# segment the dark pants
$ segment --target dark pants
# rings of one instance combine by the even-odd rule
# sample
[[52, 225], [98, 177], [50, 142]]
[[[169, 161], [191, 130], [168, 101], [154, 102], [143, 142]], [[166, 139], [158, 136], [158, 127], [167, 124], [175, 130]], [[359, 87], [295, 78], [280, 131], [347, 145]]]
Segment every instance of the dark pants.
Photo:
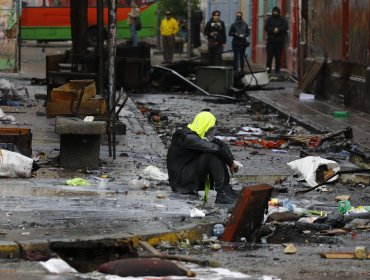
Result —
[[222, 64], [222, 59], [223, 45], [216, 45], [208, 48], [209, 61], [211, 65], [216, 66], [221, 66]]
[[171, 63], [173, 58], [174, 51], [175, 45], [175, 36], [173, 35], [169, 35], [171, 36], [162, 36], [162, 42], [163, 54], [164, 62], [169, 63]]
[[230, 178], [228, 170], [226, 163], [213, 154], [207, 153], [202, 153], [195, 159], [184, 167], [182, 174], [186, 176], [181, 177], [179, 181], [179, 185], [175, 191], [182, 193], [196, 193], [201, 190], [204, 190], [205, 185], [205, 181], [208, 175], [210, 179], [212, 185], [216, 191], [218, 191], [229, 185]]
[[244, 71], [245, 61], [245, 56], [246, 48], [233, 48], [233, 54], [234, 56], [233, 61], [233, 65], [235, 74], [237, 74], [239, 71], [239, 65], [240, 67], [240, 72], [242, 72]]
[[266, 67], [270, 69], [271, 71], [272, 67], [272, 61], [274, 57], [275, 59], [275, 72], [279, 72], [280, 71], [281, 59], [281, 55], [284, 43], [282, 42], [269, 42], [266, 47], [267, 54], [267, 58]]

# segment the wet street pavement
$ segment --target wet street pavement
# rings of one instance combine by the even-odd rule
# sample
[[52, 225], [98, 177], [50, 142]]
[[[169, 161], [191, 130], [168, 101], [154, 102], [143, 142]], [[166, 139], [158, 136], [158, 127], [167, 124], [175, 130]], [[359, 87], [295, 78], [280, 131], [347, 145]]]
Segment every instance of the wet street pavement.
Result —
[[[46, 272], [35, 258], [24, 254], [30, 248], [53, 246], [62, 252], [97, 241], [105, 245], [111, 242], [128, 241], [138, 247], [138, 239], [149, 241], [163, 252], [186, 255], [218, 262], [222, 268], [244, 274], [224, 274], [219, 276], [217, 271], [196, 266], [190, 266], [198, 275], [198, 279], [245, 279], [249, 274], [254, 279], [336, 279], [340, 277], [350, 277], [356, 279], [370, 279], [368, 260], [333, 260], [320, 258], [319, 252], [352, 252], [356, 246], [370, 246], [369, 229], [350, 231], [340, 236], [324, 235], [321, 229], [309, 227], [303, 228], [292, 222], [285, 225], [273, 224], [276, 233], [270, 235], [270, 242], [263, 241], [252, 244], [242, 242], [222, 243], [219, 250], [212, 249], [213, 241], [207, 242], [215, 223], [226, 223], [230, 212], [228, 208], [214, 204], [215, 192], [211, 191], [209, 203], [203, 205], [202, 196], [196, 197], [172, 193], [167, 181], [157, 180], [143, 174], [144, 168], [154, 166], [166, 173], [165, 158], [171, 135], [176, 128], [190, 122], [196, 113], [209, 107], [219, 120], [220, 136], [235, 136], [242, 126], [260, 127], [266, 131], [287, 132], [294, 129], [306, 134], [311, 133], [310, 128], [324, 132], [353, 127], [355, 142], [366, 148], [369, 142], [368, 129], [369, 116], [350, 110], [350, 119], [335, 119], [330, 112], [343, 109], [338, 105], [317, 101], [301, 104], [294, 95], [295, 82], [274, 82], [268, 86], [283, 88], [278, 90], [249, 91], [240, 101], [232, 102], [197, 94], [154, 92], [129, 93], [129, 100], [120, 114], [120, 118], [127, 128], [126, 135], [117, 135], [117, 159], [113, 161], [109, 156], [106, 136], [101, 139], [100, 168], [96, 170], [67, 171], [58, 167], [58, 159], [60, 148], [59, 135], [55, 134], [55, 119], [45, 117], [44, 101], [35, 98], [35, 94], [46, 94], [46, 86], [30, 86], [31, 72], [24, 70], [23, 79], [14, 75], [5, 76], [18, 87], [26, 86], [30, 96], [24, 102], [24, 106], [3, 108], [4, 113], [12, 115], [16, 118], [16, 126], [31, 128], [33, 136], [32, 142], [33, 156], [40, 156], [41, 167], [34, 178], [0, 179], [0, 254], [14, 257], [0, 259], [0, 279], [103, 279], [101, 274], [53, 275]], [[259, 149], [249, 146], [234, 145], [230, 142], [235, 158], [245, 166], [232, 178], [233, 187], [239, 190], [246, 186], [262, 183], [270, 184], [276, 189], [272, 196], [282, 200], [287, 198], [300, 208], [338, 213], [335, 197], [341, 194], [351, 194], [353, 206], [370, 205], [368, 185], [344, 183], [342, 179], [330, 186], [331, 192], [313, 192], [297, 197], [292, 195], [296, 189], [305, 185], [297, 181], [287, 163], [300, 158], [301, 146], [290, 145], [287, 149]], [[90, 186], [78, 187], [67, 186], [66, 180], [79, 176], [89, 181]], [[294, 243], [298, 252], [292, 255], [284, 254], [284, 243]], [[203, 209], [207, 215], [202, 218], [192, 218], [189, 211], [194, 208]], [[150, 186], [134, 185], [132, 180], [143, 176], [150, 182]], [[343, 167], [350, 168], [356, 167], [346, 159], [338, 160]], [[110, 181], [103, 186], [99, 178], [104, 173]], [[161, 121], [152, 118], [151, 111], [165, 118]], [[28, 58], [27, 68], [31, 69], [32, 59]], [[19, 243], [24, 252], [17, 250]], [[154, 56], [153, 63], [160, 58]]]

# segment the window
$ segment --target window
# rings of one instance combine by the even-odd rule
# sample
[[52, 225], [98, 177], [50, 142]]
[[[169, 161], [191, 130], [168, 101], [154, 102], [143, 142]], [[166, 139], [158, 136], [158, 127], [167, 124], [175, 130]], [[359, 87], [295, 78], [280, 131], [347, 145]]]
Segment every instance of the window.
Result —
[[43, 0], [25, 0], [23, 1], [22, 2], [22, 6], [27, 7], [39, 7], [43, 6]]
[[46, 3], [45, 3], [47, 7], [69, 7], [70, 5], [70, 0], [46, 0]]

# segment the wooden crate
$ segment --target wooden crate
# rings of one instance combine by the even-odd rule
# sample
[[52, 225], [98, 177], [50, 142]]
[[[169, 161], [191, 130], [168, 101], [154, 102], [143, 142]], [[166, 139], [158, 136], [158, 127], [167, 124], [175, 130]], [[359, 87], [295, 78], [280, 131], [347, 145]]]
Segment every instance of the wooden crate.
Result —
[[70, 80], [70, 82], [61, 86], [57, 88], [52, 89], [51, 94], [51, 101], [54, 102], [67, 101], [71, 101], [72, 97], [75, 91], [77, 93], [76, 98], [76, 100], [78, 100], [80, 96], [82, 87], [85, 87], [84, 93], [82, 97], [82, 101], [86, 101], [96, 96], [96, 88], [94, 80]]
[[32, 157], [32, 136], [31, 129], [27, 128], [17, 128], [7, 127], [4, 127], [0, 128], [0, 143], [9, 144], [14, 144], [19, 151], [24, 155], [30, 157]]
[[[79, 111], [78, 113], [82, 115], [104, 115], [107, 111], [107, 106], [105, 98], [99, 99], [91, 99], [86, 101], [82, 101], [80, 105]], [[46, 102], [46, 111], [47, 117], [52, 117], [60, 115], [61, 116], [70, 116], [74, 114], [71, 112], [70, 105], [71, 103], [67, 101], [52, 102], [48, 101], [50, 102]], [[74, 102], [74, 111], [76, 111], [77, 102]]]

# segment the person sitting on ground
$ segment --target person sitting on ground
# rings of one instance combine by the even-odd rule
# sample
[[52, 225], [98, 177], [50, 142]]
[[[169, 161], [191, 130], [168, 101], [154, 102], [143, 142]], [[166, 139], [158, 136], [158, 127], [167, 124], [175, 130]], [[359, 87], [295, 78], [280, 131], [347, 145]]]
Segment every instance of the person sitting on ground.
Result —
[[234, 203], [239, 195], [233, 190], [229, 184], [230, 178], [228, 168], [232, 174], [238, 171], [238, 166], [228, 146], [222, 141], [214, 137], [216, 130], [217, 119], [210, 111], [201, 111], [194, 119], [192, 123], [188, 124], [185, 128], [177, 130], [173, 135], [171, 144], [168, 150], [167, 157], [167, 166], [169, 177], [169, 182], [173, 191], [184, 194], [197, 194], [198, 191], [205, 190], [207, 195], [207, 191], [212, 186], [217, 193], [215, 203], [226, 204]]

